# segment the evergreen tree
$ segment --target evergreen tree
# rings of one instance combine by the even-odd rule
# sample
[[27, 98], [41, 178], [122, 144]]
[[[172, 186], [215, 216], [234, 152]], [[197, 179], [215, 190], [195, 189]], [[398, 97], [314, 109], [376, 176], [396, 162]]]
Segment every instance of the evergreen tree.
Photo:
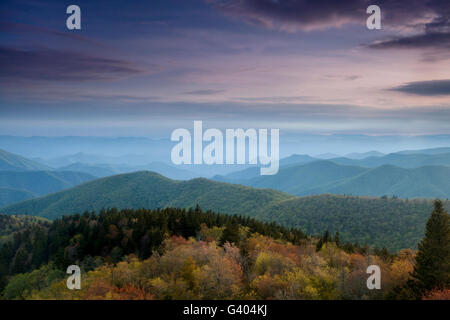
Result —
[[341, 245], [340, 235], [338, 231], [336, 231], [334, 238], [334, 242], [336, 243], [337, 247], [340, 247]]
[[324, 243], [322, 238], [320, 238], [317, 243], [316, 246], [316, 252], [319, 252], [322, 248]]
[[427, 223], [426, 228], [425, 237], [418, 246], [419, 248], [416, 259], [416, 265], [412, 275], [414, 280], [412, 283], [413, 289], [420, 298], [425, 292], [436, 288], [441, 289], [450, 287], [450, 220], [449, 215], [444, 209], [441, 200], [436, 200], [434, 204], [434, 209]]
[[235, 245], [239, 245], [240, 239], [239, 226], [235, 220], [233, 220], [233, 221], [227, 224], [223, 232], [222, 236], [220, 240], [220, 244], [222, 245], [226, 242], [234, 243]]
[[326, 243], [331, 242], [332, 239], [331, 238], [330, 234], [328, 230], [326, 230], [326, 232], [324, 234], [323, 238], [323, 242]]

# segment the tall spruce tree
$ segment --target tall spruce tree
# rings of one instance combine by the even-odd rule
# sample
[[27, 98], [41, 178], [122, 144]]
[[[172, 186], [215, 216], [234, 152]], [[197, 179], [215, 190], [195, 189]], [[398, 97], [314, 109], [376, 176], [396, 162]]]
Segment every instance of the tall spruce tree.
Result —
[[425, 237], [418, 246], [419, 249], [416, 258], [416, 265], [413, 274], [413, 284], [415, 293], [420, 297], [427, 291], [437, 288], [441, 289], [450, 287], [450, 216], [444, 209], [442, 202], [437, 199], [434, 204], [434, 209], [426, 225]]

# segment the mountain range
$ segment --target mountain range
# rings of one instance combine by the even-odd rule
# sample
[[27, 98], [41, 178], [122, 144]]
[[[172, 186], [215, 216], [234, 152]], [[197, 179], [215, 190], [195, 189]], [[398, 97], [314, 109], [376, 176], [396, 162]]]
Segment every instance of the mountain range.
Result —
[[56, 171], [75, 171], [87, 173], [97, 177], [104, 177], [124, 173], [128, 173], [146, 170], [157, 172], [172, 179], [179, 180], [186, 180], [198, 177], [195, 173], [161, 162], [153, 162], [145, 165], [133, 166], [122, 164], [97, 163], [92, 164], [76, 162], [59, 168]]
[[15, 154], [8, 152], [4, 150], [0, 149], [0, 170], [5, 171], [21, 171], [44, 170], [48, 170], [51, 169], [47, 166]]
[[386, 247], [395, 250], [415, 246], [423, 235], [425, 223], [431, 211], [432, 200], [410, 200], [330, 195], [323, 195], [304, 197], [298, 197], [285, 193], [269, 189], [259, 189], [200, 178], [184, 181], [171, 180], [156, 173], [143, 171], [129, 174], [123, 174], [99, 179], [39, 198], [23, 201], [0, 210], [4, 214], [24, 214], [54, 219], [63, 215], [93, 210], [98, 211], [104, 208], [154, 208], [175, 207], [186, 208], [198, 205], [203, 209], [224, 213], [249, 216], [267, 221], [275, 221], [290, 227], [298, 227], [310, 234], [320, 233], [326, 230], [340, 232], [344, 240]]
[[329, 193], [380, 197], [384, 195], [406, 198], [450, 198], [450, 167], [444, 166], [427, 166], [411, 169], [407, 169], [389, 165], [384, 165], [372, 168], [350, 165], [340, 165], [331, 160], [322, 160], [299, 165], [282, 166], [277, 174], [272, 176], [249, 175], [248, 170], [242, 171], [242, 178], [237, 174], [221, 177], [215, 177], [214, 180], [224, 182], [237, 183], [258, 188], [270, 188], [301, 196]]
[[81, 172], [65, 171], [58, 172], [52, 171], [0, 171], [0, 206], [5, 206], [9, 204], [39, 196], [48, 194], [72, 187], [94, 179], [97, 177]]

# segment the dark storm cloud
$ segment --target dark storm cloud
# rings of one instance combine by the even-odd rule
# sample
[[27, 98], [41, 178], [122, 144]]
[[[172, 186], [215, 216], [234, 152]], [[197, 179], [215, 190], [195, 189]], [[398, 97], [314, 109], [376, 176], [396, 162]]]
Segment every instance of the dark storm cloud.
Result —
[[369, 5], [374, 4], [380, 6], [382, 14], [382, 25], [392, 28], [415, 30], [414, 36], [404, 34], [394, 38], [387, 38], [368, 45], [369, 48], [383, 49], [394, 48], [450, 48], [450, 0], [381, 0], [377, 1], [355, 0], [342, 1], [330, 0], [318, 0], [314, 1], [304, 0], [205, 0], [229, 15], [242, 19], [248, 22], [262, 25], [266, 27], [290, 31], [320, 29], [343, 26], [349, 24], [358, 24], [364, 27], [367, 16], [366, 9]]
[[406, 37], [399, 37], [376, 42], [369, 45], [369, 48], [378, 49], [411, 49], [430, 48], [435, 48], [450, 49], [450, 33], [427, 33]]
[[394, 88], [390, 89], [390, 90], [402, 92], [412, 94], [428, 96], [445, 95], [450, 95], [450, 79], [445, 80], [437, 80], [425, 81], [413, 82]]
[[365, 11], [364, 5], [361, 6], [362, 0], [337, 1], [329, 0], [318, 0], [314, 1], [300, 0], [280, 0], [276, 1], [270, 0], [206, 0], [227, 14], [239, 17], [249, 22], [262, 24], [268, 27], [281, 27], [289, 25], [292, 27], [304, 28], [326, 26], [330, 26], [339, 21], [348, 21], [357, 19], [357, 16], [361, 17]]
[[[378, 49], [427, 49], [448, 50], [450, 47], [450, 1], [447, 0], [443, 1], [430, 1], [427, 7], [433, 9], [431, 12], [435, 16], [432, 20], [424, 24], [417, 23], [419, 34], [400, 36], [393, 38], [384, 39], [373, 43], [368, 46], [369, 48]], [[417, 12], [417, 17], [421, 16], [421, 12]]]
[[448, 49], [450, 48], [450, 1], [447, 1], [448, 6], [446, 10], [438, 11], [441, 15], [432, 20], [431, 22], [424, 24], [422, 33], [409, 36], [398, 37], [375, 42], [369, 45], [370, 48], [379, 49], [417, 49], [425, 48]]
[[11, 81], [11, 82], [18, 81], [46, 80], [51, 81], [78, 81], [101, 80], [109, 80], [118, 79], [137, 74], [141, 72], [137, 67], [126, 61], [119, 60], [87, 55], [79, 53], [46, 49], [32, 50], [22, 50], [6, 47], [0, 47], [0, 79]]
[[450, 5], [448, 1], [434, 0], [413, 0], [409, 1], [399, 0], [381, 0], [377, 1], [357, 0], [335, 1], [337, 0], [317, 0], [313, 1], [307, 0], [205, 0], [224, 12], [241, 18], [250, 22], [260, 23], [269, 27], [281, 27], [285, 26], [296, 27], [300, 29], [313, 29], [343, 25], [349, 23], [357, 23], [365, 26], [366, 16], [367, 18], [366, 10], [369, 5], [374, 4], [378, 5], [382, 10], [383, 22], [390, 25], [409, 23], [413, 20], [433, 14], [437, 16], [449, 9]]

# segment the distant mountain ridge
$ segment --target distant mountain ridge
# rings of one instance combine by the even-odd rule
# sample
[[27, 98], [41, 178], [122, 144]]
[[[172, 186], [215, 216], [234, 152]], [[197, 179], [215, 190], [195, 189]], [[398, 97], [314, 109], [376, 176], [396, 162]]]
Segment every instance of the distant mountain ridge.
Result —
[[437, 154], [450, 153], [450, 147], [440, 147], [438, 148], [421, 149], [415, 150], [406, 150], [397, 152], [395, 153], [402, 154], [429, 154], [429, 155], [433, 154]]
[[20, 201], [32, 198], [33, 197], [45, 195], [75, 186], [82, 183], [95, 179], [95, 177], [86, 173], [67, 171], [58, 172], [50, 171], [0, 171], [0, 205], [5, 206]]
[[97, 177], [105, 177], [125, 173], [129, 173], [148, 170], [153, 171], [175, 180], [186, 180], [198, 177], [193, 173], [188, 171], [162, 162], [153, 162], [146, 165], [134, 166], [107, 164], [89, 164], [77, 162], [57, 169], [57, 171], [75, 171], [87, 173]]
[[[365, 196], [374, 196], [379, 197], [385, 195], [406, 198], [450, 198], [450, 166], [435, 166], [431, 165], [415, 168], [402, 168], [388, 164], [374, 167], [365, 167], [351, 164], [361, 161], [346, 159], [345, 164], [338, 164], [335, 158], [331, 160], [321, 160], [297, 165], [281, 166], [278, 173], [272, 176], [260, 176], [255, 167], [253, 171], [247, 170], [225, 176], [215, 176], [214, 180], [223, 182], [236, 183], [259, 188], [269, 188], [300, 196], [324, 194], [326, 193]], [[438, 159], [443, 159], [440, 155]]]
[[355, 165], [359, 166], [372, 168], [384, 165], [392, 165], [404, 168], [416, 168], [418, 167], [435, 165], [440, 166], [450, 166], [450, 153], [424, 154], [415, 154], [417, 153], [410, 154], [392, 153], [382, 157], [370, 157], [363, 159], [335, 158], [329, 160], [339, 164], [348, 165]]
[[345, 156], [346, 158], [355, 159], [364, 159], [370, 157], [381, 157], [386, 155], [386, 154], [376, 151], [371, 151], [367, 152], [357, 153], [358, 152], [347, 154]]
[[355, 166], [342, 166], [326, 160], [322, 160], [300, 165], [293, 165], [280, 168], [278, 174], [271, 176], [261, 176], [245, 181], [235, 181], [238, 183], [258, 188], [270, 188], [290, 193], [296, 195], [305, 195], [310, 194], [306, 191], [320, 186], [355, 176], [366, 171], [367, 169]]
[[31, 171], [46, 170], [50, 170], [51, 168], [21, 156], [8, 152], [4, 150], [0, 149], [0, 171]]
[[15, 203], [25, 200], [30, 199], [36, 196], [36, 194], [26, 190], [15, 189], [13, 188], [8, 188], [0, 187], [0, 207], [2, 207]]

